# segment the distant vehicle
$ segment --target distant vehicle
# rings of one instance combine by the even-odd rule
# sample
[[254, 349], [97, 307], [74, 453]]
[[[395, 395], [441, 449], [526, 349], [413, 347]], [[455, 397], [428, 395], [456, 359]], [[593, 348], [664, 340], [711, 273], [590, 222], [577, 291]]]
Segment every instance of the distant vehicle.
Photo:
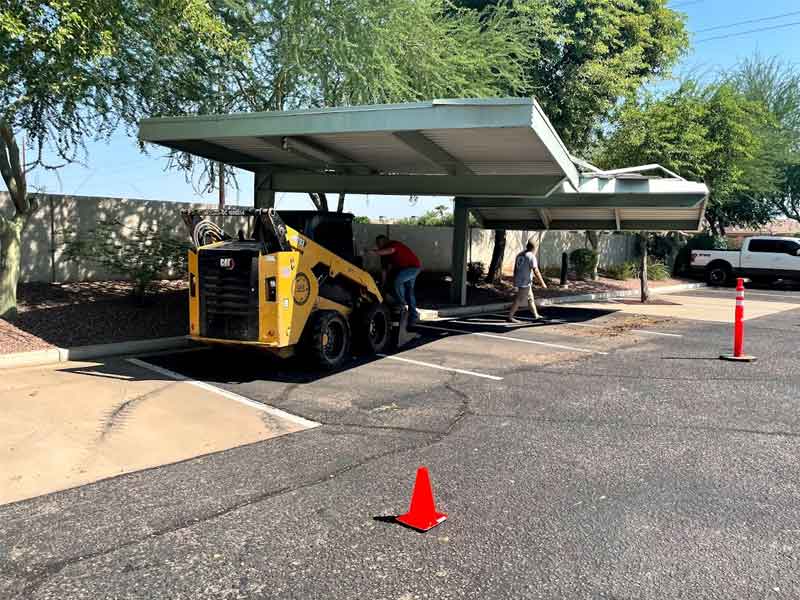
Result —
[[740, 250], [695, 250], [691, 252], [690, 269], [694, 272], [703, 272], [709, 285], [726, 285], [736, 276], [745, 276], [757, 281], [771, 282], [780, 279], [789, 279], [800, 280], [800, 239], [788, 237], [751, 237], [744, 240]]

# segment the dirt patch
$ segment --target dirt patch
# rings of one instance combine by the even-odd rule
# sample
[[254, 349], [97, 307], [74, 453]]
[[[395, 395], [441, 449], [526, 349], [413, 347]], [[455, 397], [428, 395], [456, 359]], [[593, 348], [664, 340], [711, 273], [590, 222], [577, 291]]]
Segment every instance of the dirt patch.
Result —
[[638, 315], [618, 315], [607, 320], [595, 323], [590, 327], [579, 326], [571, 325], [575, 335], [585, 337], [599, 337], [604, 338], [621, 336], [633, 330], [665, 326], [673, 322], [673, 320], [668, 318], [661, 318]]

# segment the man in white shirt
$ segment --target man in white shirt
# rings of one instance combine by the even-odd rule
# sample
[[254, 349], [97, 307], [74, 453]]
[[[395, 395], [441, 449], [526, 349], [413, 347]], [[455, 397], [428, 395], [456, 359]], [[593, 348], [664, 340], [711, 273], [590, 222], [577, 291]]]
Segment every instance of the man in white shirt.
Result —
[[528, 306], [535, 319], [541, 318], [537, 310], [532, 290], [532, 275], [535, 274], [540, 285], [546, 290], [547, 286], [539, 270], [536, 255], [537, 248], [533, 240], [529, 240], [524, 251], [520, 252], [515, 259], [514, 274], [514, 284], [516, 292], [507, 321], [514, 323], [521, 322], [513, 317], [521, 304], [527, 301]]

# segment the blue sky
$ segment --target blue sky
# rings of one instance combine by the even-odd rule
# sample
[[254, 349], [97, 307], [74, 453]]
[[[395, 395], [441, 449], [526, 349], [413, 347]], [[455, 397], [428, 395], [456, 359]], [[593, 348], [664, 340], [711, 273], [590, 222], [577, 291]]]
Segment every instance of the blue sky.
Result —
[[[767, 56], [777, 56], [794, 63], [800, 63], [800, 3], [796, 0], [673, 0], [671, 5], [687, 14], [689, 31], [696, 32], [692, 49], [675, 70], [675, 76], [710, 76], [757, 52]], [[164, 171], [166, 164], [163, 152], [153, 147], [148, 154], [139, 153], [135, 140], [120, 132], [107, 143], [99, 142], [88, 145], [87, 165], [69, 165], [55, 173], [38, 171], [30, 174], [30, 184], [41, 191], [79, 195], [106, 196], [165, 200], [217, 202], [217, 193], [199, 194], [180, 172]], [[443, 198], [422, 198], [413, 205], [407, 198], [372, 196], [349, 196], [345, 210], [373, 218], [418, 215], [439, 204], [451, 204]], [[228, 204], [252, 204], [252, 175], [239, 170], [239, 191], [230, 185], [227, 190]], [[278, 194], [277, 208], [313, 208], [304, 194]], [[783, 27], [739, 35], [746, 31], [777, 26]], [[758, 19], [762, 20], [731, 27], [724, 26]], [[774, 19], [766, 19], [786, 13], [796, 13]], [[731, 36], [724, 39], [710, 39], [718, 36]]]

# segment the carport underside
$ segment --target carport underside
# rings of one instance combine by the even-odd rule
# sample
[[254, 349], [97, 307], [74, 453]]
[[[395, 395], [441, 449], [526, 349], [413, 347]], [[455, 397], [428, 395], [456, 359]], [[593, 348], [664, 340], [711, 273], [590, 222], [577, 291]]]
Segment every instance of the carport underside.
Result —
[[147, 119], [140, 123], [139, 139], [255, 173], [254, 206], [274, 207], [275, 192], [316, 192], [391, 195], [455, 196], [454, 275], [453, 298], [463, 304], [466, 300], [466, 270], [469, 212], [474, 215], [483, 228], [521, 230], [692, 231], [700, 229], [708, 193], [705, 184], [687, 181], [656, 164], [604, 172], [570, 155], [535, 99], [442, 100], [407, 104], [257, 113]]

